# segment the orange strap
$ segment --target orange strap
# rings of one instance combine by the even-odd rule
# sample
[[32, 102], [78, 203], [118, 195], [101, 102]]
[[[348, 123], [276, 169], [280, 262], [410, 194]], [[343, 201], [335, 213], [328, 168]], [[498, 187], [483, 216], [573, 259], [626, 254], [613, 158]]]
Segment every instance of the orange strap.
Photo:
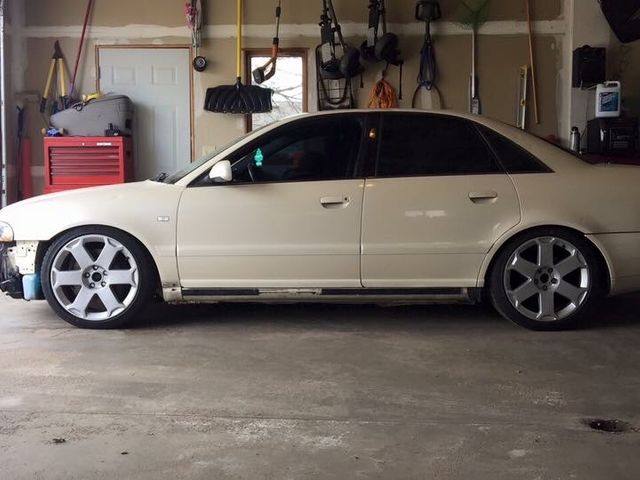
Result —
[[380, 79], [374, 86], [370, 94], [368, 104], [368, 108], [373, 109], [383, 109], [398, 108], [398, 97], [395, 88], [390, 83], [383, 79]]

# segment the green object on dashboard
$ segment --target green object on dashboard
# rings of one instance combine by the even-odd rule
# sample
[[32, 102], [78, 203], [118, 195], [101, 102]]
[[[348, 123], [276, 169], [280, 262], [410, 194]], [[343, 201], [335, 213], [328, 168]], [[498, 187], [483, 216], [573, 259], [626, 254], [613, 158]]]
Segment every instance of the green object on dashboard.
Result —
[[255, 164], [258, 167], [262, 167], [264, 159], [264, 156], [262, 151], [259, 147], [257, 150], [254, 158]]

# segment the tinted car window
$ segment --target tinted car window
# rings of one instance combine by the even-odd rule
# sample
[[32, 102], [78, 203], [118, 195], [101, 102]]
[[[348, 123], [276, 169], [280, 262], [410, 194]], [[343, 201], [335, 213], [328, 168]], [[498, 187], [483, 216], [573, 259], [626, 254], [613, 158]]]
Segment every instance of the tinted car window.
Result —
[[503, 173], [486, 143], [472, 124], [463, 119], [438, 115], [416, 114], [385, 114], [383, 118], [382, 137], [376, 173], [377, 176], [411, 176]]
[[487, 139], [501, 163], [508, 173], [514, 174], [523, 173], [545, 173], [551, 170], [537, 158], [504, 136], [486, 127], [481, 127], [481, 131]]
[[363, 126], [361, 118], [357, 116], [335, 116], [307, 121], [303, 120], [282, 127], [255, 142], [237, 158], [233, 166], [234, 182], [242, 183], [254, 181], [260, 182], [312, 181], [348, 179], [354, 176], [363, 135]]

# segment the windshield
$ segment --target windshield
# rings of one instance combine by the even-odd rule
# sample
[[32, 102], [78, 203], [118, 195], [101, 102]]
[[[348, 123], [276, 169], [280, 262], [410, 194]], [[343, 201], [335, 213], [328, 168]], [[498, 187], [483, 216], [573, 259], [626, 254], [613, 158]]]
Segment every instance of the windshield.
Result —
[[198, 160], [186, 166], [185, 168], [174, 174], [169, 176], [165, 174], [161, 174], [156, 180], [167, 184], [174, 184], [201, 167], [221, 153], [239, 143], [250, 136], [257, 133], [265, 127], [260, 127], [260, 128], [247, 133], [238, 138], [235, 139], [221, 148], [216, 149], [215, 153], [210, 153]]

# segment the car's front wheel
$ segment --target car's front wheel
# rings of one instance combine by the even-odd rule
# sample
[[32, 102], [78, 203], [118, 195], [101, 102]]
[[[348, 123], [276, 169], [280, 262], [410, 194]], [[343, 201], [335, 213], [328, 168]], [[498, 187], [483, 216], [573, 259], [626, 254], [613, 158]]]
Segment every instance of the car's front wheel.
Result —
[[564, 229], [540, 229], [523, 234], [511, 241], [501, 252], [497, 258], [490, 277], [490, 294], [494, 307], [505, 317], [519, 325], [532, 330], [559, 330], [577, 327], [590, 309], [603, 293], [604, 287], [602, 266], [595, 248], [582, 236]]
[[125, 233], [107, 227], [87, 227], [75, 230], [64, 235], [52, 244], [45, 254], [42, 266], [42, 280], [45, 297], [52, 308], [63, 319], [77, 327], [100, 329], [121, 327], [139, 313], [149, 301], [154, 293], [155, 281], [154, 269], [149, 255], [137, 241]]

